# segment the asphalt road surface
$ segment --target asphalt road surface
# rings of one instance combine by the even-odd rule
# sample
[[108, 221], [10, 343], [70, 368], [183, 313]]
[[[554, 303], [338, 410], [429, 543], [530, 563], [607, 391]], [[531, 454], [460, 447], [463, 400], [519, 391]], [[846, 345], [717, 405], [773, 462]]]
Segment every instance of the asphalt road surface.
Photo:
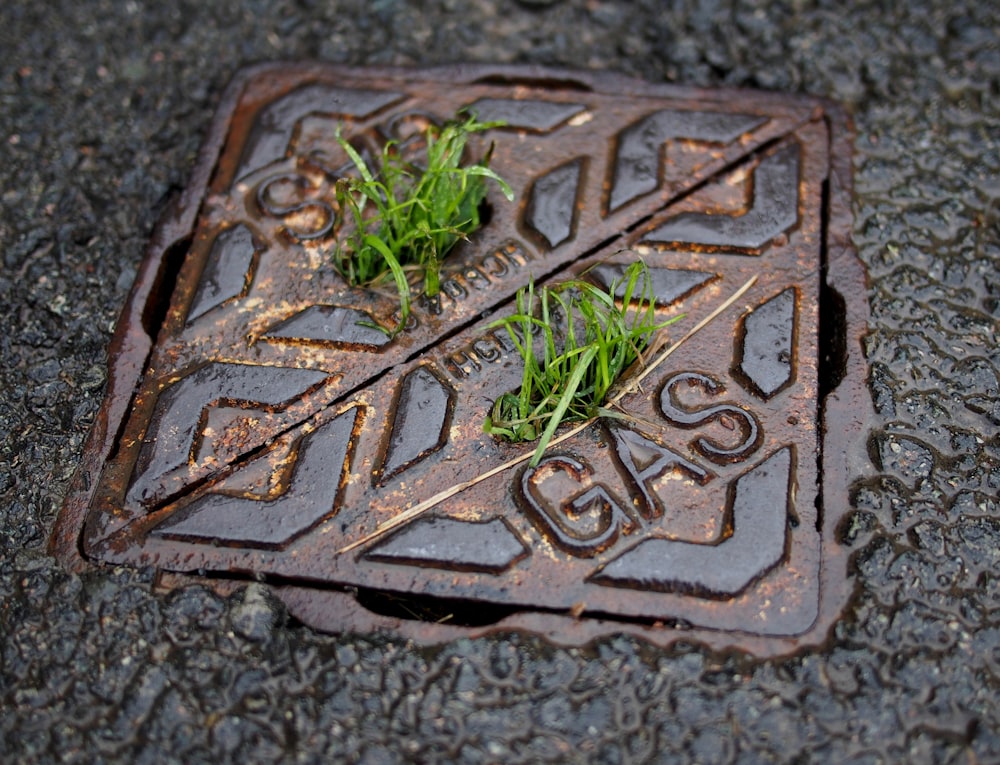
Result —
[[[0, 7], [0, 307], [0, 760], [7, 762], [721, 762], [984, 763], [1000, 761], [1000, 351], [996, 340], [1000, 304], [1000, 66], [999, 7], [991, 2], [860, 3], [642, 2], [404, 2], [32, 3], [10, 0]], [[154, 223], [170, 195], [185, 184], [223, 87], [243, 64], [276, 59], [320, 59], [347, 64], [531, 63], [616, 71], [660, 82], [737, 86], [830, 97], [850, 109], [856, 123], [854, 241], [870, 275], [871, 329], [866, 345], [873, 415], [841, 541], [851, 549], [852, 594], [826, 645], [780, 661], [711, 653], [693, 644], [660, 651], [639, 640], [612, 637], [582, 649], [560, 649], [530, 635], [508, 635], [421, 649], [389, 636], [328, 636], [297, 625], [260, 586], [223, 598], [197, 585], [164, 596], [151, 591], [151, 572], [103, 568], [72, 575], [46, 554], [46, 540], [104, 392], [106, 347]]]

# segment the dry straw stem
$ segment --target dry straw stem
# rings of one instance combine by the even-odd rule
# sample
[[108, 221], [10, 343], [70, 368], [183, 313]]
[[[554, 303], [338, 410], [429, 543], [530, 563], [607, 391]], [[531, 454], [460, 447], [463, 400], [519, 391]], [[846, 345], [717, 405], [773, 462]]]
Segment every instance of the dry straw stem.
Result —
[[[535, 450], [531, 450], [467, 481], [462, 482], [440, 492], [395, 516], [377, 527], [370, 533], [338, 550], [337, 554], [350, 552], [405, 524], [449, 498], [494, 476], [531, 459]], [[629, 379], [607, 403], [615, 406], [627, 395], [637, 390], [643, 381], [672, 355], [676, 350], [740, 299], [757, 282], [757, 276], [753, 276], [720, 305], [695, 325], [674, 344], [668, 347], [641, 371]], [[581, 433], [599, 418], [595, 417], [578, 425], [549, 442], [549, 447], [555, 446]]]

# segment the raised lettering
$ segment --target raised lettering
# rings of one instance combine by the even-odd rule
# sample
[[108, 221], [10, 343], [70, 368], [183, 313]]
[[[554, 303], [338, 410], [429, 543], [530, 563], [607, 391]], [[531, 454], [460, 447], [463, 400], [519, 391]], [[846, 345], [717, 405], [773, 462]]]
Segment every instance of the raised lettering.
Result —
[[488, 335], [484, 337], [472, 342], [472, 349], [478, 357], [485, 362], [493, 362], [499, 360], [502, 356], [500, 349], [488, 340], [492, 337]]
[[[548, 538], [574, 556], [590, 557], [615, 543], [620, 534], [635, 527], [636, 522], [615, 499], [603, 484], [588, 482], [593, 469], [569, 457], [551, 457], [542, 460], [536, 468], [526, 470], [522, 479], [522, 495], [530, 510], [529, 514]], [[578, 491], [571, 493], [575, 487]]]
[[466, 298], [468, 294], [464, 287], [455, 279], [451, 278], [446, 280], [441, 283], [441, 291], [450, 297], [455, 300], [461, 300]]
[[257, 206], [266, 214], [282, 220], [285, 234], [293, 240], [311, 240], [325, 237], [333, 230], [335, 215], [328, 201], [321, 198], [324, 188], [320, 180], [299, 173], [286, 173], [266, 180], [257, 188]]
[[500, 252], [496, 252], [486, 256], [480, 262], [489, 276], [502, 277], [506, 275], [509, 271], [507, 265]]
[[621, 463], [643, 497], [646, 507], [639, 510], [646, 519], [650, 519], [662, 516], [665, 510], [662, 499], [652, 484], [670, 471], [679, 471], [703, 486], [711, 479], [712, 475], [701, 467], [635, 431], [621, 426], [608, 426], [614, 440], [616, 453]]
[[487, 334], [489, 335], [500, 348], [502, 348], [505, 353], [509, 353], [516, 350], [516, 346], [509, 334], [505, 329], [497, 329]]
[[672, 423], [688, 429], [715, 421], [723, 427], [740, 432], [740, 440], [735, 445], [727, 446], [714, 439], [699, 437], [691, 443], [692, 447], [709, 459], [717, 463], [741, 461], [758, 449], [762, 440], [761, 428], [754, 415], [742, 408], [731, 404], [723, 404], [698, 408], [684, 407], [678, 399], [678, 389], [684, 382], [690, 387], [697, 387], [712, 395], [724, 393], [723, 384], [707, 375], [695, 372], [683, 372], [673, 376], [665, 383], [660, 396], [660, 408], [665, 418]]
[[469, 266], [463, 271], [462, 275], [472, 288], [479, 290], [489, 289], [490, 283], [486, 276], [477, 268], [473, 266]]
[[534, 259], [521, 245], [515, 242], [511, 242], [505, 246], [504, 253], [510, 263], [523, 267], [527, 265], [528, 261]]
[[469, 347], [464, 347], [446, 357], [445, 363], [451, 373], [458, 379], [468, 378], [481, 369], [481, 364], [473, 351]]

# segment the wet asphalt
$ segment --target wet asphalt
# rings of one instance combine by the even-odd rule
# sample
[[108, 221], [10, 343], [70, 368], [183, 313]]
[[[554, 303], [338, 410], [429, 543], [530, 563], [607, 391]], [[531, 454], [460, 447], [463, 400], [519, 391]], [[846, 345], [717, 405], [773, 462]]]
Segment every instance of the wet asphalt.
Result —
[[[871, 4], [686, 2], [310, 2], [146, 4], [129, 2], [5, 3], [0, 8], [0, 267], [0, 380], [0, 759], [4, 762], [719, 762], [986, 763], [1000, 761], [1000, 375], [1000, 48], [996, 3]], [[872, 411], [866, 449], [854, 457], [853, 511], [840, 533], [851, 552], [852, 596], [824, 646], [779, 661], [710, 653], [692, 643], [661, 651], [634, 639], [611, 638], [581, 649], [559, 649], [527, 634], [467, 641], [421, 649], [389, 636], [327, 636], [297, 625], [267, 593], [254, 585], [225, 599], [200, 586], [154, 594], [151, 572], [108, 568], [72, 575], [46, 554], [46, 540], [104, 393], [106, 347], [154, 223], [170, 196], [184, 186], [221, 91], [240, 65], [266, 60], [314, 58], [349, 64], [533, 63], [618, 71], [656, 81], [749, 87], [830, 97], [848, 106], [856, 123], [854, 241], [870, 275], [871, 327], [866, 343]]]

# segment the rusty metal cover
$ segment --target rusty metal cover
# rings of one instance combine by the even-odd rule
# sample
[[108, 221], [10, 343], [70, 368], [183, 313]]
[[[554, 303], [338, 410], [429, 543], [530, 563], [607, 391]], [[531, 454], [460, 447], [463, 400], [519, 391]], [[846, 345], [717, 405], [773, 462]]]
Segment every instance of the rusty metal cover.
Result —
[[[681, 638], [772, 655], [823, 640], [846, 594], [845, 556], [834, 530], [848, 507], [847, 480], [867, 403], [859, 342], [865, 323], [864, 276], [850, 245], [849, 132], [841, 112], [818, 99], [655, 86], [615, 76], [533, 69], [473, 67], [423, 71], [352, 69], [285, 63], [242, 72], [227, 93], [188, 190], [160, 224], [114, 339], [108, 396], [54, 537], [54, 547], [70, 560], [157, 567], [166, 583], [233, 573], [269, 581], [300, 619], [327, 630], [394, 629], [425, 641], [506, 628], [534, 630], [568, 643], [623, 630], [665, 644]], [[601, 421], [551, 448], [537, 468], [517, 459], [534, 448], [497, 441], [481, 429], [493, 399], [518, 385], [521, 365], [508, 337], [488, 324], [508, 311], [517, 288], [579, 274], [608, 286], [636, 256], [647, 263], [660, 315], [685, 314], [670, 330], [675, 343], [754, 275], [752, 288], [674, 352], [622, 405], [633, 419]], [[515, 203], [490, 195], [488, 224], [452, 253], [438, 304], [418, 301], [406, 330], [392, 338], [369, 325], [395, 326], [395, 296], [345, 286], [329, 261], [337, 235], [330, 187], [350, 162], [335, 139], [338, 128], [362, 152], [408, 137], [464, 107], [507, 124], [478, 138], [473, 153], [495, 142], [492, 167], [516, 189]]]

